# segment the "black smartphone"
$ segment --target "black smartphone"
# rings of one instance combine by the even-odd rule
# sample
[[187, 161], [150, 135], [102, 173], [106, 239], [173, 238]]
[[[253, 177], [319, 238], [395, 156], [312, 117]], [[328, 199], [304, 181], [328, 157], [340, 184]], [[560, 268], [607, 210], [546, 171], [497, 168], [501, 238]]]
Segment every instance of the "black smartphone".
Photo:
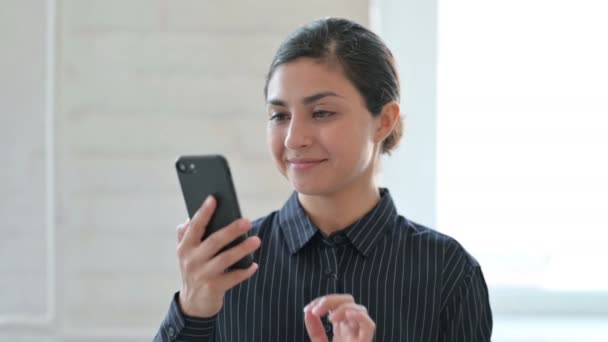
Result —
[[[203, 240], [211, 234], [228, 225], [237, 219], [242, 218], [230, 170], [226, 159], [220, 155], [202, 155], [198, 156], [180, 156], [175, 165], [189, 216], [191, 220], [209, 194], [213, 195], [217, 202], [216, 209], [206, 229]], [[248, 255], [229, 268], [248, 268], [253, 262], [253, 255]], [[222, 251], [237, 245], [246, 239], [248, 235], [244, 234], [225, 247]]]

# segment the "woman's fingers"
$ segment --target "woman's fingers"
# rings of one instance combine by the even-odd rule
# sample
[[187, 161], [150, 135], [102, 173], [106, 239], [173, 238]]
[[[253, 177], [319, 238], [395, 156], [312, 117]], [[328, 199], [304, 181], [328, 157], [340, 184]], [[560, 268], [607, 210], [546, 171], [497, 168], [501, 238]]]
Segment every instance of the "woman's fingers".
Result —
[[236, 269], [232, 271], [226, 273], [220, 276], [218, 280], [222, 283], [221, 287], [226, 290], [233, 288], [233, 287], [254, 275], [258, 268], [258, 263], [253, 263], [246, 269]]
[[338, 321], [335, 317], [332, 322], [334, 329], [334, 341], [365, 342], [372, 341], [375, 333], [375, 324], [368, 314], [367, 311], [360, 308], [348, 308], [343, 311], [343, 319]]
[[195, 214], [190, 222], [189, 226], [184, 235], [181, 241], [184, 244], [188, 245], [190, 247], [199, 245], [204, 234], [207, 226], [215, 210], [216, 206], [216, 199], [212, 196], [208, 196], [199, 210]]
[[336, 310], [340, 306], [347, 303], [354, 303], [354, 299], [352, 295], [348, 294], [332, 294], [319, 298], [318, 300], [312, 308], [311, 308], [314, 314], [320, 317], [325, 315], [332, 311]]
[[334, 310], [331, 311], [328, 318], [333, 323], [337, 323], [343, 321], [347, 319], [346, 314], [347, 311], [361, 311], [367, 315], [367, 310], [365, 306], [359, 305], [353, 302], [354, 303], [345, 303]]
[[182, 276], [182, 287], [180, 291], [180, 304], [183, 312], [190, 316], [199, 317], [210, 317], [218, 313], [222, 308], [225, 293], [236, 285], [253, 276], [258, 269], [258, 265], [254, 262], [248, 269], [241, 269], [225, 272], [229, 266], [251, 252], [260, 247], [260, 239], [256, 235], [208, 260], [201, 256], [205, 248], [201, 249], [205, 241], [198, 246], [190, 246], [184, 241], [178, 248], [178, 255], [180, 263], [180, 269]]
[[320, 316], [315, 315], [312, 311], [310, 307], [306, 307], [304, 311], [305, 315], [305, 325], [309, 336], [312, 342], [329, 342], [326, 334], [325, 328], [321, 321]]
[[[256, 251], [261, 245], [261, 239], [257, 236], [252, 236], [237, 245], [228, 249], [213, 257], [209, 262], [207, 266], [209, 271], [214, 274], [220, 274], [246, 256]], [[199, 258], [203, 259], [207, 257], [204, 255]], [[202, 248], [199, 253], [205, 253]], [[232, 271], [228, 273], [234, 272]]]
[[237, 219], [227, 226], [216, 231], [205, 238], [198, 248], [199, 250], [198, 254], [201, 260], [210, 260], [215, 256], [225, 247], [242, 235], [246, 234], [251, 228], [251, 223], [245, 219]]
[[345, 314], [346, 318], [345, 322], [347, 322], [349, 329], [357, 329], [356, 335], [358, 341], [372, 341], [375, 331], [376, 327], [374, 322], [367, 313], [361, 310], [346, 310]]
[[177, 235], [177, 243], [180, 244], [182, 240], [186, 230], [187, 230], [190, 222], [189, 218], [187, 221], [182, 224], [178, 225], [176, 229]]
[[375, 324], [369, 315], [366, 307], [355, 303], [354, 298], [348, 294], [333, 294], [314, 299], [305, 308], [305, 322], [309, 335], [314, 342], [319, 341], [327, 341], [325, 330], [320, 318], [328, 314], [331, 322], [334, 328], [334, 341], [350, 341], [363, 342], [372, 341], [375, 333]]

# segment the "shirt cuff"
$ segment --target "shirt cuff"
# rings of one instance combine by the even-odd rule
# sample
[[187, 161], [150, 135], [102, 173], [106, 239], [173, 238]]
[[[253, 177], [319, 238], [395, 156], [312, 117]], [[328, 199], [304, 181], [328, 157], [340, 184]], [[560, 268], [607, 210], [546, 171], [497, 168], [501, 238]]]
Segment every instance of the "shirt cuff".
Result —
[[189, 317], [182, 312], [179, 303], [179, 291], [174, 296], [174, 297], [167, 315], [163, 322], [154, 342], [170, 342], [178, 340], [186, 342], [193, 342], [212, 341], [214, 333], [215, 323], [217, 315], [209, 318], [201, 318]]

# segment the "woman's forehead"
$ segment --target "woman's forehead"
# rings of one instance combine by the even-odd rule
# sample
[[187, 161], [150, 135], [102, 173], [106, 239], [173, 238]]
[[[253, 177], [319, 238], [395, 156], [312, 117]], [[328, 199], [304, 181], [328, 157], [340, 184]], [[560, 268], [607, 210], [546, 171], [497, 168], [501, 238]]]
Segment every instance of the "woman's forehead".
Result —
[[320, 93], [327, 93], [331, 92], [344, 98], [353, 96], [356, 92], [356, 90], [348, 78], [346, 78], [341, 69], [314, 59], [306, 58], [302, 58], [297, 60], [278, 66], [269, 81], [267, 96], [268, 101], [275, 99], [286, 101], [290, 101], [299, 100]]

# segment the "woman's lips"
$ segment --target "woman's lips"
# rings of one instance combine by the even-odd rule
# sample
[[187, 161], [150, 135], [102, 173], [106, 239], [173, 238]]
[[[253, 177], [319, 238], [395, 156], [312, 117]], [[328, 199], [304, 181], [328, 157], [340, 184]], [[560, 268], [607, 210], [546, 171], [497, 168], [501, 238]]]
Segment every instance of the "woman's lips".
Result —
[[293, 169], [300, 171], [307, 170], [312, 168], [318, 165], [326, 160], [327, 159], [320, 159], [302, 158], [298, 158], [296, 159], [288, 159], [286, 163], [290, 164]]

